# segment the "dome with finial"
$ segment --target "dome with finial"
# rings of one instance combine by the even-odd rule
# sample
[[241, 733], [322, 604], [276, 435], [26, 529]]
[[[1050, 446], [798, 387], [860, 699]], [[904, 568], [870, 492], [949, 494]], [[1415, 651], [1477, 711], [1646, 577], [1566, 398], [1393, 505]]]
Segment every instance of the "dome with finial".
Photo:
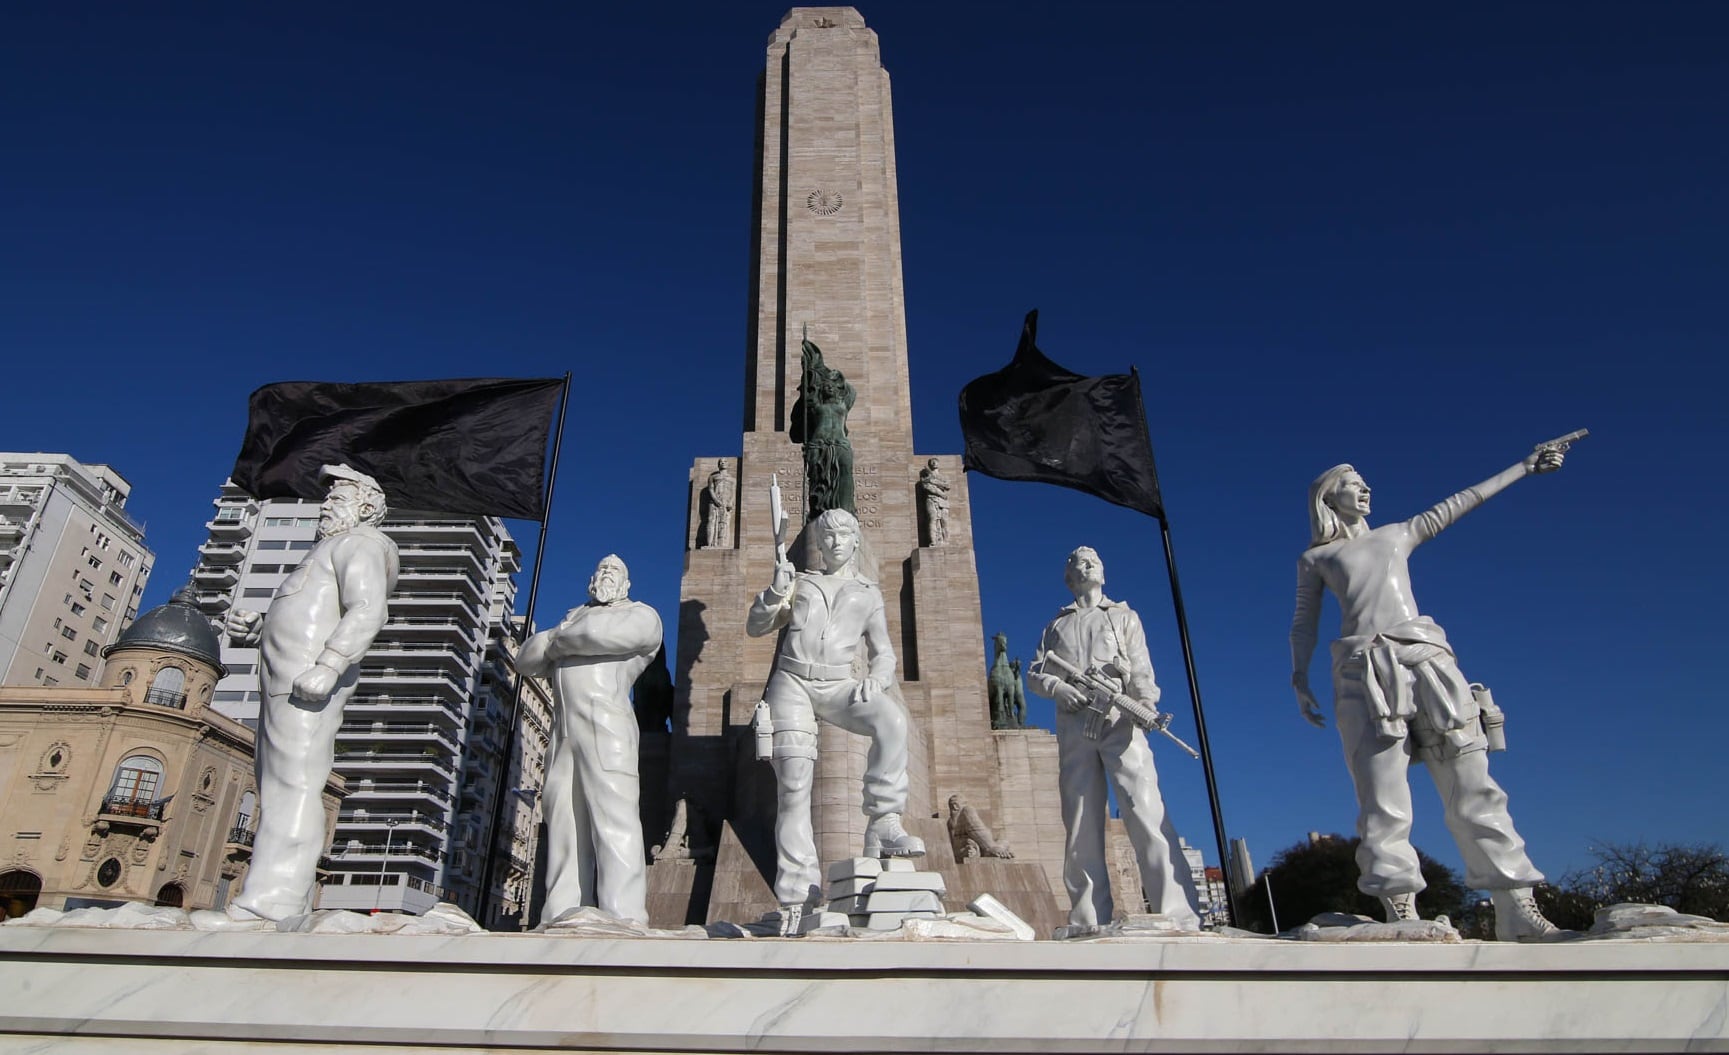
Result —
[[148, 648], [178, 653], [215, 667], [219, 678], [227, 673], [220, 659], [220, 640], [210, 621], [195, 605], [191, 587], [189, 583], [176, 591], [168, 602], [143, 614], [103, 651], [104, 658], [121, 649]]

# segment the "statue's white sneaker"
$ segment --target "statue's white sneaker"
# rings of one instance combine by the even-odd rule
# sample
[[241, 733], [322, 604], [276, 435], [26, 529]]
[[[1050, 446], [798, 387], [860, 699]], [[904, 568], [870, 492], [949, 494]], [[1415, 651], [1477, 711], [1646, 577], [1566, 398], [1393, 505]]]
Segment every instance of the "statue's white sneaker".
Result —
[[1571, 932], [1562, 931], [1544, 917], [1536, 903], [1531, 887], [1490, 891], [1495, 914], [1496, 939], [1500, 941], [1546, 941], [1571, 936]]
[[1420, 920], [1416, 905], [1416, 896], [1413, 892], [1400, 894], [1379, 896], [1383, 907], [1387, 923]]
[[874, 818], [870, 821], [865, 834], [863, 856], [871, 858], [902, 857], [917, 857], [925, 855], [925, 845], [921, 838], [906, 832], [897, 813], [889, 813]]

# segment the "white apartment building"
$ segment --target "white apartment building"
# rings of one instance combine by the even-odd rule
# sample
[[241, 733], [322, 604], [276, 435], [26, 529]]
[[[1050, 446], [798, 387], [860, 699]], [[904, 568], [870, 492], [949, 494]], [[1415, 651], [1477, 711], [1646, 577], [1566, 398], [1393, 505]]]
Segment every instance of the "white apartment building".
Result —
[[[482, 922], [521, 915], [522, 908], [480, 902], [483, 833], [501, 784], [499, 759], [506, 741], [514, 672], [510, 634], [521, 551], [499, 519], [405, 512], [391, 515], [381, 527], [399, 547], [401, 568], [388, 622], [361, 663], [360, 684], [345, 710], [337, 744], [335, 771], [347, 781], [327, 870], [321, 877], [319, 907], [423, 913], [440, 900], [453, 901]], [[231, 607], [264, 611], [278, 587], [316, 541], [318, 506], [312, 502], [253, 499], [231, 483], [223, 484], [193, 578], [198, 608], [219, 622]], [[549, 707], [543, 687], [524, 692], [523, 719], [526, 771], [514, 766], [501, 791], [528, 808], [506, 811], [506, 829], [497, 836], [505, 846], [525, 837], [531, 878]], [[213, 707], [256, 729], [261, 705], [257, 649], [224, 642], [221, 657], [229, 672], [216, 688]], [[510, 870], [495, 865], [494, 892], [509, 887]]]
[[97, 685], [101, 676], [102, 653], [134, 619], [153, 561], [141, 528], [124, 509], [131, 485], [108, 465], [86, 465], [66, 454], [0, 452], [0, 684], [76, 687]]

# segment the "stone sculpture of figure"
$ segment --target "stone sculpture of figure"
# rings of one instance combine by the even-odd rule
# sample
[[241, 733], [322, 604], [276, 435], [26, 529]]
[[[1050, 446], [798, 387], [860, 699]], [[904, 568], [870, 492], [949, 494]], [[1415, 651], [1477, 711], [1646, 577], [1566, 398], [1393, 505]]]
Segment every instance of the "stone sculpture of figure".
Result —
[[[882, 595], [876, 583], [858, 574], [859, 525], [851, 513], [833, 508], [819, 516], [813, 526], [823, 569], [798, 573], [790, 562], [779, 562], [771, 585], [756, 597], [747, 615], [746, 632], [755, 638], [785, 629], [764, 695], [772, 725], [772, 761], [777, 781], [775, 894], [782, 908], [783, 929], [822, 897], [821, 874], [812, 829], [811, 794], [817, 750], [817, 717], [870, 739], [863, 783], [863, 812], [870, 818], [864, 839], [864, 857], [922, 856], [923, 841], [905, 831], [901, 819], [908, 800], [908, 716], [893, 690], [896, 659], [890, 643]], [[862, 643], [867, 648], [868, 662], [863, 679], [853, 677], [854, 659]]]
[[254, 839], [251, 864], [241, 890], [227, 909], [231, 917], [278, 920], [312, 911], [318, 859], [325, 846], [326, 816], [320, 796], [333, 766], [336, 735], [359, 676], [358, 664], [385, 623], [399, 568], [397, 546], [377, 527], [387, 513], [385, 496], [374, 478], [344, 465], [322, 467], [321, 480], [330, 486], [320, 510], [317, 544], [278, 588], [265, 614], [233, 608], [228, 614], [225, 629], [238, 644], [259, 646], [262, 704], [255, 756], [259, 819]]
[[518, 667], [526, 674], [552, 678], [556, 707], [542, 798], [547, 829], [548, 869], [543, 919], [553, 921], [583, 906], [593, 906], [618, 918], [647, 923], [644, 839], [639, 814], [639, 728], [629, 696], [631, 686], [662, 646], [662, 622], [653, 607], [629, 599], [628, 569], [616, 555], [601, 559], [589, 583], [589, 601], [569, 612], [558, 626], [530, 637], [523, 647]]
[[928, 545], [933, 546], [945, 546], [948, 541], [948, 524], [950, 483], [942, 473], [937, 458], [930, 458], [925, 469], [921, 470], [917, 488], [922, 499], [928, 530]]
[[1046, 657], [1054, 653], [1080, 671], [1094, 670], [1119, 684], [1122, 692], [1152, 708], [1160, 698], [1139, 618], [1130, 607], [1103, 595], [1104, 565], [1095, 551], [1083, 546], [1069, 554], [1064, 579], [1074, 598], [1046, 628], [1029, 676], [1034, 691], [1055, 701], [1061, 808], [1066, 832], [1064, 878], [1071, 901], [1070, 926], [1082, 929], [1110, 924], [1113, 917], [1106, 850], [1107, 780], [1111, 782], [1136, 859], [1148, 905], [1184, 929], [1199, 930], [1198, 896], [1160, 793], [1153, 753], [1140, 728], [1114, 706], [1103, 713], [1090, 709], [1087, 690], [1074, 686]]
[[1542, 881], [1509, 817], [1506, 794], [1490, 776], [1479, 707], [1440, 626], [1417, 611], [1407, 565], [1412, 550], [1515, 481], [1561, 467], [1562, 450], [1542, 446], [1524, 460], [1408, 521], [1369, 528], [1370, 488], [1350, 464], [1330, 468], [1310, 485], [1311, 544], [1299, 560], [1296, 608], [1291, 634], [1293, 684], [1303, 717], [1319, 728], [1326, 724], [1309, 682], [1309, 663], [1316, 644], [1323, 590], [1331, 590], [1341, 605], [1342, 635], [1331, 648], [1336, 720], [1359, 804], [1359, 890], [1382, 901], [1389, 921], [1416, 918], [1415, 897], [1425, 886], [1411, 842], [1412, 806], [1407, 770], [1414, 760], [1424, 761], [1442, 797], [1447, 824], [1466, 863], [1466, 885], [1492, 892], [1498, 939], [1509, 940], [1555, 933], [1534, 902], [1531, 887]]
[[691, 858], [688, 831], [688, 807], [687, 800], [681, 797], [676, 803], [673, 818], [667, 834], [660, 844], [653, 847], [651, 851], [651, 860], [657, 862], [664, 860], [682, 860]]
[[1026, 704], [1023, 685], [1021, 660], [1017, 658], [1010, 662], [1012, 699], [1012, 728], [1026, 728]]
[[961, 794], [952, 794], [948, 801], [949, 812], [948, 831], [956, 861], [963, 861], [981, 856], [1005, 859], [1012, 859], [1014, 855], [1006, 845], [997, 843], [975, 808], [966, 802]]
[[668, 667], [664, 643], [656, 652], [654, 658], [642, 671], [632, 686], [631, 695], [638, 724], [642, 731], [664, 733], [669, 731], [675, 695], [674, 681]]
[[1014, 683], [1017, 679], [1012, 671], [1007, 655], [1007, 637], [1000, 632], [993, 637], [994, 656], [987, 683], [990, 703], [991, 725], [993, 729], [1003, 729], [1018, 728], [1014, 723]]
[[732, 537], [732, 520], [736, 499], [736, 480], [724, 459], [719, 459], [715, 471], [711, 473], [702, 496], [706, 507], [699, 540], [699, 548], [730, 548]]
[[846, 426], [846, 417], [856, 401], [856, 391], [839, 370], [825, 366], [819, 347], [807, 339], [802, 341], [802, 372], [799, 395], [793, 407], [788, 432], [791, 441], [802, 444], [807, 494], [806, 507], [807, 521], [832, 508], [856, 514], [853, 469], [853, 453]]

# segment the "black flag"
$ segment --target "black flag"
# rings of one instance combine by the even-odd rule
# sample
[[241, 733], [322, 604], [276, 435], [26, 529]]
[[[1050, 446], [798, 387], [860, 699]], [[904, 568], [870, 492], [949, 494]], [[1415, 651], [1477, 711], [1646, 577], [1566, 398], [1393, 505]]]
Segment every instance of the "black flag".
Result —
[[257, 498], [322, 498], [318, 477], [321, 465], [345, 463], [376, 478], [392, 508], [542, 520], [545, 515], [544, 461], [563, 379], [486, 378], [391, 382], [281, 382], [260, 387], [250, 396], [248, 428], [232, 476], [233, 482]]
[[1137, 373], [1088, 377], [1069, 372], [1043, 355], [1035, 345], [1037, 310], [1028, 313], [1013, 361], [1001, 371], [975, 379], [962, 389], [959, 401], [965, 467], [1000, 479], [1045, 482], [1073, 488], [1163, 520], [1164, 516]]

